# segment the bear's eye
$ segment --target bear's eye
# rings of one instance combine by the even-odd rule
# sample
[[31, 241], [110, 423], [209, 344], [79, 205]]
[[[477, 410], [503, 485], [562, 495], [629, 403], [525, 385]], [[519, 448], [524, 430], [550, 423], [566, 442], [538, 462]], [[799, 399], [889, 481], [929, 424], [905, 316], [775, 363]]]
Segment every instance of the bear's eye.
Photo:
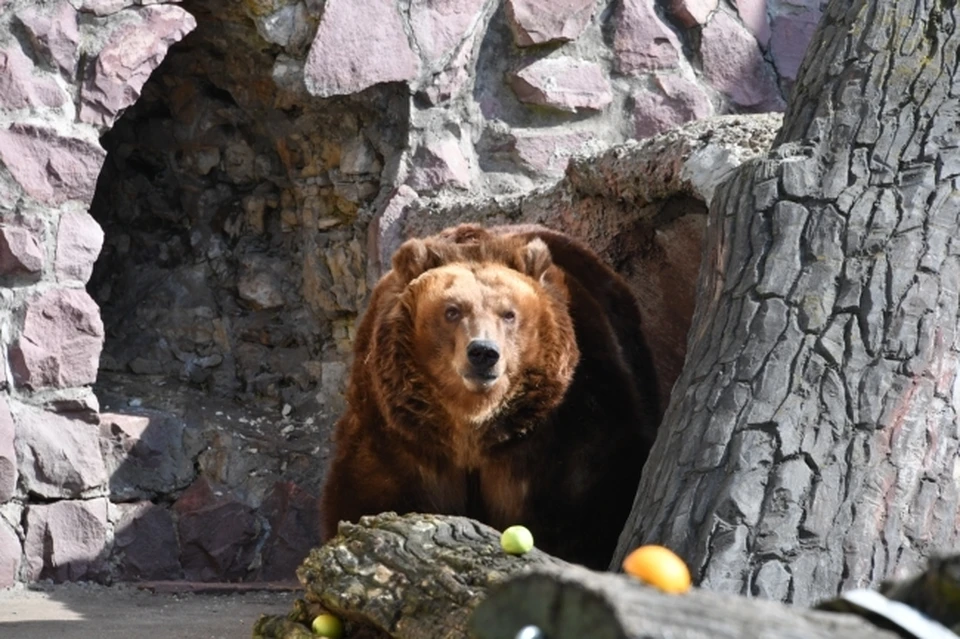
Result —
[[445, 317], [447, 321], [452, 322], [458, 321], [461, 317], [461, 312], [459, 308], [455, 306], [448, 306], [445, 311]]
[[516, 312], [512, 310], [507, 310], [502, 313], [502, 319], [506, 322], [511, 323], [516, 320]]

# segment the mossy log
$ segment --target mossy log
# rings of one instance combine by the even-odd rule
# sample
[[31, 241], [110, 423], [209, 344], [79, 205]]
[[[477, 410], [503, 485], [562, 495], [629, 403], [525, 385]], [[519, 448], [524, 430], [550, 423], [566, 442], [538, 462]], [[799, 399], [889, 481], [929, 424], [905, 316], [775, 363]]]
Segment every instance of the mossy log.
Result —
[[842, 637], [846, 639], [895, 639], [899, 635], [882, 630], [857, 616], [791, 607], [775, 602], [721, 594], [695, 589], [685, 595], [668, 595], [624, 575], [594, 572], [562, 561], [535, 549], [522, 557], [507, 555], [499, 546], [499, 532], [470, 519], [449, 516], [384, 514], [365, 518], [358, 524], [341, 524], [339, 535], [323, 546], [313, 550], [297, 572], [306, 592], [287, 618], [263, 617], [255, 628], [254, 639], [290, 639], [307, 636], [310, 618], [324, 609], [347, 621], [347, 637], [390, 637], [398, 639], [441, 639], [445, 638], [514, 639], [522, 627], [536, 624], [549, 639], [614, 639], [675, 637], [713, 639], [762, 637], [772, 639], [813, 639]]

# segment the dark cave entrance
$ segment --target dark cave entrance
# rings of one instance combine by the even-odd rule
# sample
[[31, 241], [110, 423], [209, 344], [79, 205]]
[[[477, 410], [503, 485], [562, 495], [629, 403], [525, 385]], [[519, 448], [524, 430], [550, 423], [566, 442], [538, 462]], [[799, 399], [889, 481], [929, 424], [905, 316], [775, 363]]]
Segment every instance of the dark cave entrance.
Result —
[[[122, 510], [148, 500], [163, 535], [125, 523], [121, 539], [170, 538], [170, 544], [142, 552], [162, 565], [162, 571], [135, 573], [139, 577], [225, 581], [287, 579], [317, 539], [316, 499], [329, 455], [330, 428], [340, 411], [354, 322], [367, 295], [366, 236], [372, 205], [389, 179], [383, 169], [405, 144], [407, 97], [395, 87], [376, 87], [357, 96], [319, 100], [304, 92], [300, 67], [315, 25], [282, 46], [265, 41], [241, 2], [194, 0], [181, 5], [197, 18], [198, 28], [174, 46], [144, 86], [141, 95], [100, 141], [108, 152], [90, 211], [105, 232], [105, 242], [87, 289], [100, 306], [106, 337], [95, 390], [103, 408], [101, 429], [110, 445], [110, 497]], [[123, 550], [129, 558], [140, 552], [135, 544]]]

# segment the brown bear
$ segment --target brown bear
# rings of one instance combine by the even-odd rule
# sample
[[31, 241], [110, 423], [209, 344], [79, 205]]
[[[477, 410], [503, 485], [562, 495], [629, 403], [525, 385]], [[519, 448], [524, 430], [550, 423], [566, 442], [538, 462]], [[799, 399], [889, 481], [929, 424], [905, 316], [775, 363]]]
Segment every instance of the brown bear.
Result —
[[538, 547], [557, 556], [595, 568], [606, 568], [629, 510], [660, 419], [652, 363], [643, 340], [637, 303], [623, 280], [585, 246], [559, 233], [535, 226], [507, 226], [487, 230], [476, 225], [461, 225], [429, 238], [409, 240], [393, 255], [392, 270], [378, 282], [357, 333], [345, 413], [335, 428], [335, 456], [326, 479], [321, 504], [324, 541], [335, 535], [337, 522], [384, 511], [464, 514], [499, 529], [520, 523], [532, 530]]

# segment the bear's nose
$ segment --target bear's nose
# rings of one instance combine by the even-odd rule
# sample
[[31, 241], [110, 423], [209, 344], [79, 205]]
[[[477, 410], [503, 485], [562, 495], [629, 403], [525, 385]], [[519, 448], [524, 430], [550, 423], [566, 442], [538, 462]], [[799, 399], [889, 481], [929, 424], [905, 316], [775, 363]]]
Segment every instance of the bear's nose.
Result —
[[497, 363], [500, 357], [500, 353], [498, 345], [494, 342], [490, 340], [485, 340], [477, 339], [471, 341], [467, 347], [467, 356], [470, 363], [477, 371], [484, 371], [490, 369]]

